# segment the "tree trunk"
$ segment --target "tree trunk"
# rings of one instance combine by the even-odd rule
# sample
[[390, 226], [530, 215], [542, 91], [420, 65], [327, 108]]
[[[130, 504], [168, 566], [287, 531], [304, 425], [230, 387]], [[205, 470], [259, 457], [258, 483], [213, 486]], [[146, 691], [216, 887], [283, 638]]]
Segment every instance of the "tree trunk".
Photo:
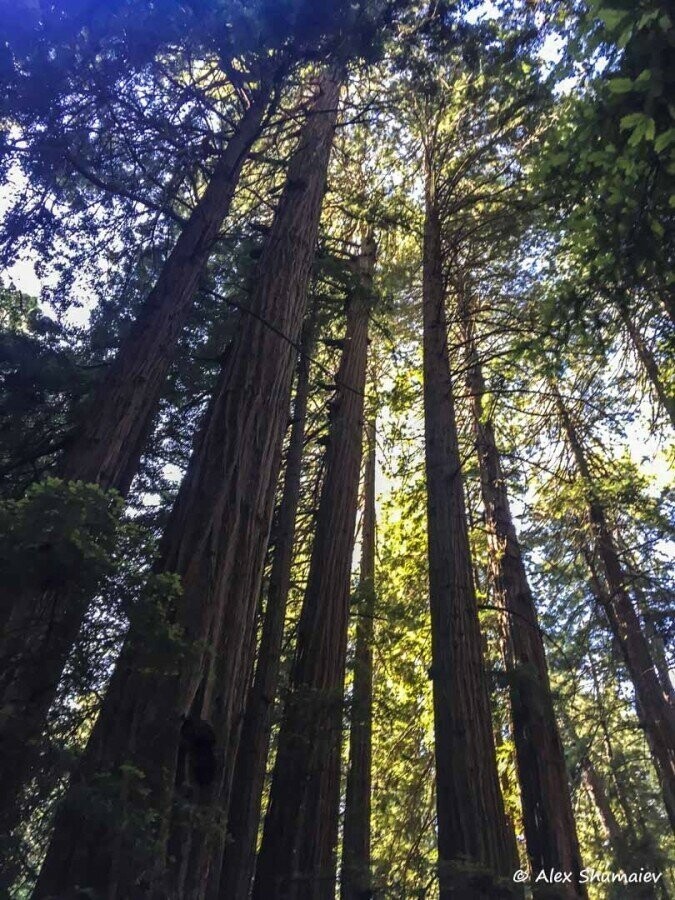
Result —
[[371, 239], [363, 245], [360, 262], [363, 290], [353, 294], [348, 305], [346, 339], [337, 378], [337, 394], [332, 406], [324, 475], [306, 593], [301, 613], [289, 694], [285, 706], [253, 892], [255, 900], [270, 900], [274, 898], [334, 900], [339, 809], [341, 737], [351, 569], [357, 509], [362, 440], [370, 291], [375, 248]]
[[620, 868], [630, 871], [632, 857], [624, 840], [621, 828], [611, 807], [603, 782], [587, 755], [581, 762], [583, 782], [596, 808], [598, 815], [611, 846], [617, 863]]
[[[258, 135], [269, 98], [269, 86], [254, 94], [250, 105], [219, 160], [206, 191], [185, 226], [154, 287], [99, 388], [75, 438], [61, 462], [59, 475], [66, 480], [91, 482], [126, 495], [136, 470], [180, 335], [191, 308], [195, 288], [232, 199], [247, 152]], [[41, 734], [61, 676], [92, 596], [76, 584], [64, 584], [18, 598], [5, 596], [2, 602], [8, 616], [0, 649], [0, 747], [5, 764], [0, 781], [0, 831], [7, 832], [16, 824], [18, 795], [32, 775]]]
[[[300, 496], [302, 459], [309, 387], [309, 359], [303, 353], [299, 360], [293, 422], [288, 448], [283, 492], [275, 523], [275, 542], [255, 677], [248, 695], [234, 772], [227, 828], [227, 841], [221, 878], [223, 889], [221, 895], [232, 900], [247, 900], [252, 880], [265, 774], [267, 765], [273, 709], [277, 694], [286, 607], [290, 586], [297, 512]], [[303, 345], [306, 354], [311, 354], [311, 325]]]
[[[637, 863], [646, 864], [646, 860], [641, 859], [636, 849], [640, 841], [629, 820], [625, 828], [620, 824], [612, 808], [605, 781], [594, 765], [590, 755], [590, 747], [583, 747], [580, 763], [582, 782], [597, 812], [602, 827], [609, 842], [617, 870], [622, 870], [626, 872], [637, 871], [639, 867]], [[564, 722], [571, 741], [579, 748], [582, 744], [571, 719], [566, 715]], [[635, 888], [636, 896], [644, 899], [653, 898], [658, 895], [652, 885], [643, 885]], [[624, 813], [629, 805], [617, 793], [617, 799]], [[611, 747], [607, 747], [610, 758], [610, 768], [614, 768]], [[655, 870], [661, 867], [654, 861], [649, 861]]]
[[657, 362], [627, 307], [621, 302], [617, 304], [620, 316], [623, 323], [640, 361], [659, 401], [667, 414], [673, 427], [675, 428], [675, 398], [663, 383]]
[[375, 502], [376, 450], [375, 422], [371, 421], [367, 429], [368, 448], [364, 484], [364, 504], [358, 598], [349, 749], [349, 764], [347, 776], [343, 835], [341, 892], [342, 900], [367, 900], [371, 897], [370, 828], [371, 805], [373, 670], [373, 649], [375, 594], [376, 513]]
[[635, 586], [634, 590], [638, 606], [643, 622], [645, 634], [649, 643], [657, 672], [664, 692], [671, 691], [673, 687], [664, 639], [652, 618], [648, 600], [640, 589]]
[[[572, 884], [558, 886], [560, 898], [582, 898], [587, 894], [578, 880], [582, 865], [575, 825], [564, 753], [555, 714], [542, 635], [514, 524], [492, 423], [486, 418], [483, 403], [485, 387], [475, 340], [474, 321], [469, 298], [464, 296], [459, 304], [467, 362], [467, 381], [470, 394], [488, 541], [489, 565], [496, 603], [503, 611], [505, 661], [510, 674], [510, 699], [524, 823], [528, 854], [533, 872], [550, 869], [573, 873]], [[542, 885], [535, 882], [532, 886], [536, 898]], [[544, 894], [550, 897], [550, 886], [544, 885]]]
[[594, 548], [608, 588], [607, 597], [604, 606], [613, 635], [617, 642], [633, 685], [642, 720], [660, 780], [667, 812], [672, 826], [675, 831], [675, 692], [671, 686], [662, 685], [652, 657], [649, 645], [628, 592], [621, 562], [607, 520], [603, 504], [595, 492], [584, 449], [570, 415], [555, 384], [550, 384], [562, 425], [580, 477], [584, 485]]
[[427, 175], [423, 271], [424, 366], [424, 392], [432, 653], [431, 677], [433, 681], [440, 892], [441, 900], [481, 900], [509, 895], [516, 862], [512, 857], [504, 808], [499, 786], [488, 691], [472, 572], [448, 352], [440, 226], [432, 173]]
[[[289, 167], [287, 180], [259, 262], [250, 301], [223, 367], [188, 469], [162, 541], [157, 572], [180, 577], [182, 592], [167, 608], [160, 603], [156, 619], [133, 625], [81, 767], [58, 816], [52, 840], [35, 892], [36, 899], [66, 892], [76, 884], [114, 899], [140, 895], [174, 897], [185, 860], [172, 860], [172, 871], [165, 883], [167, 842], [174, 787], [186, 808], [177, 811], [189, 818], [192, 806], [210, 811], [224, 775], [234, 764], [230, 725], [245, 696], [249, 650], [289, 407], [296, 345], [300, 335], [337, 112], [340, 81], [332, 72], [321, 77], [318, 94]], [[211, 655], [222, 653], [216, 727], [193, 713], [199, 696], [205, 696]], [[94, 805], [82, 809], [82, 798], [106, 789], [113, 813], [97, 818]]]

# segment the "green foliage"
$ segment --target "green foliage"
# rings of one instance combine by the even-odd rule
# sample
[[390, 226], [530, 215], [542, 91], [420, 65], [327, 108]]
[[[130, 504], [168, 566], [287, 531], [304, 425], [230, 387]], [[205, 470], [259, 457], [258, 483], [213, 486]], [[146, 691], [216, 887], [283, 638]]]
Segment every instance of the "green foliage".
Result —
[[22, 499], [5, 501], [0, 504], [0, 559], [6, 586], [18, 592], [25, 590], [48, 590], [75, 579], [83, 590], [91, 590], [110, 569], [122, 504], [118, 497], [105, 492], [95, 485], [46, 478], [28, 489]]

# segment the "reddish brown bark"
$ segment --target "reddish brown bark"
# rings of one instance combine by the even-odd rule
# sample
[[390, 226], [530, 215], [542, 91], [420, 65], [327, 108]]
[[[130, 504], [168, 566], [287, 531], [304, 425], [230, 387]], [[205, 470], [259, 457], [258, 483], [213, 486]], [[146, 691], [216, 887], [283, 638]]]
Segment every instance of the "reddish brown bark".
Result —
[[[295, 347], [300, 335], [337, 112], [340, 80], [330, 72], [321, 77], [318, 93], [289, 166], [287, 180], [259, 262], [250, 297], [251, 314], [244, 313], [223, 367], [174, 509], [163, 538], [157, 571], [179, 575], [183, 592], [163, 615], [182, 642], [177, 648], [175, 638], [153, 634], [146, 625], [133, 628], [115, 672], [83, 764], [58, 815], [53, 837], [34, 897], [67, 894], [76, 884], [111, 897], [180, 895], [186, 876], [204, 878], [182, 858], [170, 858], [168, 878], [166, 852], [175, 787], [182, 805], [173, 811], [181, 819], [206, 810], [207, 824], [226, 819], [227, 811], [218, 805], [224, 774], [234, 766], [236, 713], [243, 703], [249, 669], [248, 656], [290, 401]], [[112, 799], [112, 813], [99, 819], [92, 804], [76, 807], [89, 790], [98, 794], [105, 785]], [[208, 684], [211, 657], [220, 654], [218, 694]]]
[[[91, 482], [126, 495], [136, 470], [158, 403], [163, 384], [191, 306], [196, 285], [230, 204], [248, 151], [258, 135], [271, 93], [268, 85], [256, 93], [217, 164], [207, 189], [182, 231], [155, 285], [99, 388], [70, 447], [66, 451], [58, 474], [67, 480]], [[8, 831], [17, 819], [17, 795], [30, 777], [36, 759], [30, 748], [37, 745], [69, 653], [75, 641], [91, 596], [75, 584], [65, 584], [18, 598], [5, 596], [2, 602], [9, 612], [0, 649], [0, 747], [5, 764], [0, 782], [0, 830]]]
[[563, 429], [585, 491], [589, 522], [596, 556], [607, 586], [606, 600], [603, 604], [612, 633], [621, 651], [625, 665], [634, 687], [638, 708], [660, 781], [666, 809], [672, 826], [675, 831], [675, 692], [670, 684], [666, 685], [661, 683], [648, 643], [632, 600], [628, 592], [623, 567], [608, 524], [605, 509], [594, 487], [584, 448], [572, 418], [556, 385], [551, 383], [551, 389]]
[[[309, 386], [309, 359], [303, 353], [299, 360], [293, 420], [287, 454], [283, 491], [274, 526], [275, 541], [255, 676], [248, 694], [234, 773], [227, 828], [227, 841], [220, 880], [223, 887], [219, 895], [236, 900], [247, 900], [254, 869], [256, 845], [272, 723], [272, 713], [278, 690], [279, 672], [287, 600], [290, 587], [297, 513], [300, 496], [302, 458]], [[313, 341], [309, 332], [302, 346], [310, 354]]]
[[[459, 309], [467, 362], [467, 381], [470, 395], [488, 542], [489, 566], [496, 604], [504, 611], [504, 653], [507, 669], [511, 672], [510, 698], [527, 849], [532, 871], [551, 870], [574, 873], [571, 884], [556, 887], [560, 898], [582, 898], [587, 894], [578, 880], [582, 865], [576, 831], [564, 754], [552, 699], [545, 651], [537, 614], [512, 516], [493, 427], [484, 410], [483, 401], [485, 386], [475, 340], [474, 320], [469, 298], [463, 295]], [[550, 885], [532, 884], [535, 897], [540, 890], [545, 896], [552, 897]]]
[[269, 800], [252, 895], [258, 900], [311, 898], [315, 900], [334, 900], [335, 890], [340, 778], [340, 753], [351, 567], [356, 519], [361, 458], [370, 289], [374, 247], [371, 242], [362, 248], [361, 267], [367, 289], [352, 296], [347, 309], [347, 330], [337, 380], [337, 393], [331, 412], [325, 469], [307, 586], [299, 623], [297, 643], [289, 694], [285, 704]]
[[346, 784], [342, 855], [341, 894], [343, 900], [367, 900], [371, 895], [370, 821], [371, 813], [372, 767], [373, 646], [375, 599], [375, 543], [376, 520], [375, 494], [376, 457], [375, 424], [373, 420], [367, 428], [368, 449], [364, 481], [364, 503], [356, 630], [356, 637], [350, 725], [349, 760]]
[[424, 391], [432, 656], [431, 676], [433, 681], [440, 894], [442, 900], [481, 900], [509, 895], [516, 862], [513, 858], [498, 777], [488, 691], [472, 571], [448, 351], [442, 260], [441, 232], [432, 171], [428, 167], [423, 269]]

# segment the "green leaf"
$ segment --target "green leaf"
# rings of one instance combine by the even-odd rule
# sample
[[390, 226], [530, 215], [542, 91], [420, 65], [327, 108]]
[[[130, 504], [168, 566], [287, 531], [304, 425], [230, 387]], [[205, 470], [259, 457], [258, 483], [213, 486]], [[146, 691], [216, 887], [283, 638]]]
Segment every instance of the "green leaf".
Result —
[[635, 129], [643, 120], [647, 118], [644, 113], [636, 112], [623, 116], [620, 120], [620, 130]]
[[598, 10], [598, 16], [603, 22], [608, 30], [613, 31], [619, 27], [627, 15], [626, 11], [609, 8], [602, 8]]
[[633, 81], [629, 78], [614, 78], [608, 82], [609, 91], [615, 94], [621, 94], [630, 92], [633, 88]]
[[659, 221], [655, 219], [650, 219], [650, 227], [653, 233], [659, 237], [663, 237], [665, 233], [665, 230], [663, 226]]
[[675, 128], [671, 128], [660, 134], [656, 139], [654, 143], [654, 148], [656, 152], [660, 154], [662, 152], [672, 144], [675, 143]]
[[655, 123], [652, 118], [643, 113], [631, 113], [621, 118], [620, 123], [621, 130], [632, 129], [632, 133], [628, 142], [629, 146], [635, 146], [643, 139], [653, 142], [655, 135]]
[[633, 84], [635, 89], [640, 90], [647, 90], [652, 78], [652, 74], [651, 70], [647, 68], [642, 71], [638, 77], [634, 80]]
[[659, 10], [655, 9], [650, 11], [643, 14], [637, 23], [637, 28], [641, 30], [659, 17]]

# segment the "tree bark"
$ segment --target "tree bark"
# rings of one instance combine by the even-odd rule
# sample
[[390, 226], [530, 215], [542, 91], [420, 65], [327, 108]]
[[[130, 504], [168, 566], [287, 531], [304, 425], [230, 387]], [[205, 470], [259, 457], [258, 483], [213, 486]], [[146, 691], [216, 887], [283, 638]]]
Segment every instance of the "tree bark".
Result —
[[345, 344], [337, 377], [337, 394], [332, 406], [324, 475], [307, 586], [301, 613], [289, 694], [285, 704], [267, 812], [254, 882], [253, 897], [260, 900], [311, 898], [315, 900], [333, 900], [335, 892], [340, 780], [340, 755], [351, 569], [357, 509], [362, 440], [370, 291], [375, 248], [371, 239], [362, 246], [360, 266], [363, 289], [352, 295], [348, 304]]
[[[289, 166], [286, 183], [260, 258], [249, 304], [225, 361], [161, 545], [157, 572], [178, 575], [183, 590], [167, 609], [159, 608], [154, 635], [144, 623], [131, 630], [81, 767], [57, 818], [53, 837], [35, 892], [36, 898], [66, 893], [76, 885], [105, 893], [105, 897], [176, 896], [186, 861], [172, 858], [170, 875], [166, 879], [166, 849], [174, 795], [180, 797], [179, 817], [206, 809], [210, 817], [225, 773], [233, 768], [236, 740], [231, 739], [236, 713], [243, 704], [249, 667], [248, 656], [289, 407], [296, 345], [300, 335], [337, 112], [341, 78], [329, 71], [320, 78], [319, 89]], [[114, 813], [96, 820], [94, 806], [82, 808], [82, 798], [106, 786]], [[205, 702], [212, 654], [220, 653], [217, 708]], [[201, 706], [217, 721], [217, 726], [193, 713]], [[226, 821], [227, 810], [220, 808], [220, 819]]]
[[641, 363], [658, 399], [669, 418], [674, 429], [675, 427], [675, 396], [668, 391], [662, 380], [658, 365], [656, 360], [634, 320], [629, 309], [620, 301], [617, 305], [621, 319]]
[[286, 606], [290, 587], [297, 512], [300, 496], [302, 459], [309, 387], [309, 355], [313, 343], [310, 324], [299, 361], [293, 420], [287, 455], [283, 492], [277, 513], [274, 531], [276, 535], [255, 677], [249, 691], [234, 772], [227, 828], [227, 840], [222, 871], [220, 878], [223, 888], [219, 895], [234, 900], [247, 900], [254, 870], [256, 846], [272, 724], [272, 713], [277, 695]]
[[626, 581], [618, 552], [608, 525], [604, 507], [594, 488], [585, 452], [574, 423], [556, 385], [552, 383], [551, 388], [564, 432], [585, 490], [589, 521], [595, 549], [608, 589], [604, 606], [612, 633], [620, 649], [630, 678], [634, 686], [637, 703], [658, 774], [670, 823], [675, 831], [675, 692], [671, 686], [661, 684], [647, 639], [626, 587]]
[[[510, 700], [527, 849], [533, 873], [550, 869], [573, 873], [572, 884], [556, 886], [559, 898], [577, 898], [587, 896], [579, 877], [582, 865], [571, 800], [567, 770], [552, 698], [545, 651], [536, 609], [511, 513], [508, 495], [492, 423], [486, 416], [483, 404], [485, 385], [476, 345], [474, 320], [469, 298], [464, 294], [460, 299], [460, 318], [467, 361], [467, 382], [470, 396], [488, 543], [489, 567], [496, 603], [503, 611], [505, 662], [510, 675]], [[533, 882], [533, 894], [552, 897], [551, 886]]]
[[[153, 289], [95, 395], [78, 432], [60, 464], [59, 475], [66, 480], [92, 482], [125, 496], [136, 472], [180, 334], [191, 308], [194, 292], [221, 224], [228, 212], [244, 161], [259, 131], [269, 101], [270, 89], [267, 85], [256, 94], [218, 162], [209, 185], [179, 237]], [[5, 595], [2, 601], [8, 615], [0, 648], [0, 749], [5, 763], [0, 778], [0, 831], [7, 832], [17, 823], [17, 799], [35, 767], [37, 747], [63, 670], [92, 596], [76, 584], [64, 584], [16, 598]]]
[[364, 504], [356, 630], [356, 636], [350, 730], [349, 762], [347, 775], [343, 835], [341, 891], [342, 900], [368, 900], [371, 896], [370, 828], [372, 780], [373, 641], [374, 631], [375, 593], [376, 511], [375, 504], [376, 440], [375, 420], [367, 426], [368, 449], [364, 482]]
[[448, 352], [440, 223], [436, 202], [432, 167], [428, 164], [423, 258], [424, 394], [432, 652], [431, 676], [433, 681], [440, 895], [441, 900], [481, 900], [510, 895], [516, 862], [513, 858], [499, 785], [487, 683], [472, 571]]

